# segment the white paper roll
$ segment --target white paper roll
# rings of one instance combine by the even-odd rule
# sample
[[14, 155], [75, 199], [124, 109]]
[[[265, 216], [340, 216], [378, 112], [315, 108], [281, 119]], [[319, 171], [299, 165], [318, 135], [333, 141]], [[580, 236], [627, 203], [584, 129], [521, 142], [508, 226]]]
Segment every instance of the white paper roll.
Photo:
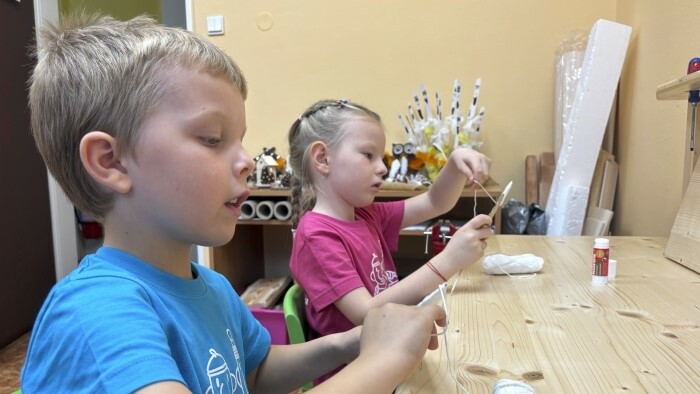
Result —
[[273, 213], [276, 220], [285, 221], [290, 219], [292, 215], [292, 206], [289, 201], [283, 200], [284, 201], [279, 201], [275, 203]]
[[259, 201], [256, 208], [256, 214], [258, 219], [265, 220], [269, 220], [273, 218], [274, 206], [274, 201], [265, 200], [263, 201]]
[[244, 220], [249, 220], [254, 218], [256, 214], [257, 205], [257, 201], [251, 200], [245, 200], [241, 206], [241, 214], [239, 218], [239, 219]]

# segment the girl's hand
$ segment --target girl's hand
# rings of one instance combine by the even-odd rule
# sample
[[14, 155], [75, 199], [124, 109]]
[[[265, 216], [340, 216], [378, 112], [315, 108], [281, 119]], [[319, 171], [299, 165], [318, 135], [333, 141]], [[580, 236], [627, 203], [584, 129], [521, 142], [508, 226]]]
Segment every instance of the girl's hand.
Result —
[[449, 158], [449, 161], [453, 162], [457, 169], [467, 177], [467, 181], [466, 183], [475, 189], [479, 187], [474, 181], [476, 181], [483, 185], [490, 177], [489, 173], [490, 171], [491, 159], [479, 152], [468, 148], [458, 148], [452, 152]]
[[487, 241], [491, 234], [491, 230], [492, 218], [487, 215], [480, 214], [471, 220], [455, 232], [451, 239], [444, 249], [436, 258], [443, 260], [442, 264], [446, 264], [454, 269], [458, 270], [466, 268], [480, 259], [484, 254], [484, 250], [487, 246]]

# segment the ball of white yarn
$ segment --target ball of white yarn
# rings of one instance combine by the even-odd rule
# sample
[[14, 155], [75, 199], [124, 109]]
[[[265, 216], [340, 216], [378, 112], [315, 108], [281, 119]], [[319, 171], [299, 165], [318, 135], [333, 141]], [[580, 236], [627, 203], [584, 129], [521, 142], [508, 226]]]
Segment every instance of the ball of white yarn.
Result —
[[483, 261], [483, 267], [486, 273], [495, 275], [535, 273], [542, 269], [544, 261], [542, 258], [533, 254], [510, 255], [500, 254], [492, 254], [485, 257]]

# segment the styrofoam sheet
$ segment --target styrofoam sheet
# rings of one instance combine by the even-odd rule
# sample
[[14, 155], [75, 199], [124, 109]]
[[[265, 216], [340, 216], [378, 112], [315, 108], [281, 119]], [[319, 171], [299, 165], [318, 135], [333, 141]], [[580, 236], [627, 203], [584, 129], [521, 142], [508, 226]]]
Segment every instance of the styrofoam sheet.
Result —
[[576, 195], [572, 190], [581, 191], [584, 187], [587, 191], [590, 186], [603, 137], [620, 76], [631, 32], [631, 27], [606, 20], [598, 20], [591, 30], [573, 105], [570, 114], [564, 141], [557, 161], [556, 170], [547, 204], [546, 213], [548, 225], [547, 235], [581, 235], [587, 200], [582, 204], [574, 204], [566, 200]]

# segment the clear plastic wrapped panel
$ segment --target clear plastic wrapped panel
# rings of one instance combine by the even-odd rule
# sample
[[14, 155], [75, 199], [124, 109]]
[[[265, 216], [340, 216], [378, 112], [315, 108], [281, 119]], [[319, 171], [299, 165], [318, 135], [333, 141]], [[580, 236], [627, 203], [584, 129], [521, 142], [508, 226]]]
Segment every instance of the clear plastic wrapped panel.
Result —
[[555, 161], [558, 160], [562, 142], [566, 139], [564, 137], [567, 130], [567, 121], [575, 96], [575, 92], [580, 76], [581, 69], [589, 34], [589, 31], [579, 30], [574, 30], [567, 34], [557, 49], [555, 55], [555, 90], [554, 95], [555, 99], [554, 122], [554, 134], [553, 139], [554, 147]]

